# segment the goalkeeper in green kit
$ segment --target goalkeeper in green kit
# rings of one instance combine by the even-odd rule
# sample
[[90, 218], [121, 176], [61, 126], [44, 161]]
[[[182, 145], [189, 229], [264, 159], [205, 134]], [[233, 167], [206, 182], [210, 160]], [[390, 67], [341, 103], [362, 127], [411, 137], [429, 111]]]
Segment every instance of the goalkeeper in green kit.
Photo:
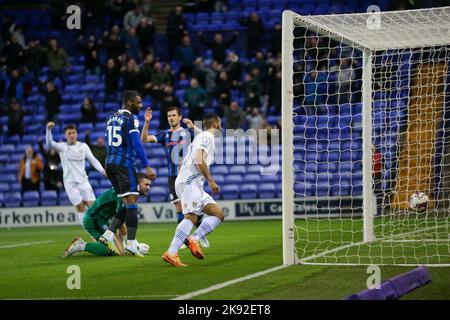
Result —
[[[64, 257], [68, 257], [80, 252], [88, 252], [98, 256], [110, 256], [115, 254], [107, 248], [108, 247], [98, 241], [99, 237], [109, 228], [109, 221], [112, 217], [121, 215], [125, 218], [126, 211], [121, 198], [116, 193], [113, 187], [100, 195], [84, 215], [83, 225], [86, 230], [96, 242], [86, 242], [80, 237], [75, 238], [64, 252]], [[145, 173], [140, 173], [137, 175], [138, 181], [138, 191], [140, 196], [146, 196], [150, 189], [150, 181]], [[138, 243], [138, 250], [141, 257], [148, 252], [149, 246], [142, 243]], [[115, 241], [117, 246], [122, 256], [125, 252], [121, 240], [116, 236]], [[124, 233], [123, 228], [117, 232]]]

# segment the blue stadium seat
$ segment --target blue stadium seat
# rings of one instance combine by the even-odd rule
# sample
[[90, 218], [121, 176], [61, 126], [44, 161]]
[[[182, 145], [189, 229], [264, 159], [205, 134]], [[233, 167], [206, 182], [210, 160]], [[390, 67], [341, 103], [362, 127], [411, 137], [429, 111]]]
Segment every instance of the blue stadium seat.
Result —
[[274, 184], [272, 183], [264, 183], [259, 185], [259, 197], [262, 198], [274, 198], [276, 194], [276, 188]]
[[83, 132], [88, 131], [88, 130], [92, 132], [94, 129], [94, 125], [91, 123], [80, 123], [78, 126], [78, 132]]
[[6, 193], [4, 196], [4, 203], [5, 207], [19, 207], [21, 204], [21, 196], [20, 192], [9, 192], [11, 193]]
[[43, 191], [41, 195], [41, 205], [44, 206], [52, 206], [57, 205], [58, 197], [57, 192], [54, 190], [46, 190], [48, 191]]
[[279, 174], [273, 174], [269, 175], [261, 175], [261, 182], [264, 183], [277, 183], [281, 181], [281, 175]]
[[225, 185], [221, 190], [221, 195], [223, 200], [239, 199], [239, 189], [238, 185], [234, 184], [232, 185]]
[[16, 174], [15, 174], [9, 173], [11, 174], [6, 174], [2, 176], [2, 182], [9, 183], [9, 184], [17, 182], [18, 179]]
[[39, 206], [40, 196], [38, 191], [26, 191], [28, 192], [24, 192], [22, 200], [23, 206], [27, 207], [30, 206]]
[[162, 202], [166, 201], [166, 198], [168, 198], [168, 190], [167, 186], [152, 186], [152, 187], [149, 194], [152, 201], [153, 202]]
[[4, 203], [4, 197], [3, 193], [0, 193], [0, 207], [3, 207]]
[[235, 174], [231, 174], [227, 175], [225, 180], [227, 184], [242, 184], [243, 182], [243, 175]]
[[247, 167], [246, 166], [247, 173], [260, 174], [261, 174], [261, 166], [259, 165], [251, 165]]
[[3, 154], [11, 154], [15, 153], [15, 146], [12, 144], [5, 144], [0, 147], [0, 152]]
[[260, 183], [261, 181], [261, 175], [257, 174], [246, 174], [244, 177], [244, 181], [247, 183]]
[[0, 194], [6, 193], [6, 192], [10, 191], [10, 185], [7, 183], [0, 183]]
[[215, 165], [214, 167], [213, 165], [211, 171], [213, 175], [220, 174], [227, 175], [228, 173], [228, 167], [224, 165]]
[[245, 174], [246, 172], [246, 167], [243, 165], [232, 165], [234, 166], [230, 166], [229, 171], [230, 174]]
[[255, 184], [247, 183], [240, 186], [240, 195], [242, 199], [253, 199], [257, 198], [257, 185]]
[[69, 199], [65, 191], [60, 191], [59, 194], [58, 201], [59, 205], [72, 205], [72, 204]]

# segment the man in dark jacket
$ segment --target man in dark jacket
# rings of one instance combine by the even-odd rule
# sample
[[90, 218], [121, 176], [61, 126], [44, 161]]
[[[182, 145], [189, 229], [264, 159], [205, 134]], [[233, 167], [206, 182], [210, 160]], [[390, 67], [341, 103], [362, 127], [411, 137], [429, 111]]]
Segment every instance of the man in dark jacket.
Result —
[[169, 14], [167, 21], [167, 26], [168, 48], [169, 60], [173, 59], [176, 47], [180, 45], [183, 35], [187, 35], [187, 22], [183, 14], [183, 8], [180, 6], [176, 6], [174, 10]]
[[24, 134], [24, 128], [23, 119], [25, 115], [24, 111], [20, 106], [17, 100], [13, 98], [14, 99], [11, 99], [9, 108], [8, 113], [8, 135], [11, 136], [16, 134], [20, 134], [21, 139]]
[[47, 117], [47, 121], [51, 121], [53, 122], [57, 121], [58, 116], [60, 107], [62, 103], [62, 98], [58, 88], [56, 88], [53, 82], [50, 81], [46, 83], [45, 89], [42, 81], [40, 89], [41, 93], [45, 95], [45, 106]]
[[236, 30], [233, 35], [228, 41], [224, 41], [223, 36], [219, 33], [214, 34], [214, 41], [211, 41], [205, 38], [202, 32], [199, 32], [198, 35], [202, 43], [210, 49], [211, 49], [212, 53], [213, 60], [218, 61], [221, 65], [225, 61], [226, 57], [226, 51], [236, 40], [239, 34]]

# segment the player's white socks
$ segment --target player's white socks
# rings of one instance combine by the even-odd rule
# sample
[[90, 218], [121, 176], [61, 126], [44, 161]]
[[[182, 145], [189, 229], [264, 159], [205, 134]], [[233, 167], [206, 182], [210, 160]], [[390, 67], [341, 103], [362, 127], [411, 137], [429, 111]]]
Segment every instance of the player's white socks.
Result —
[[208, 216], [204, 218], [200, 225], [197, 229], [192, 236], [193, 239], [197, 241], [204, 237], [208, 234], [212, 232], [221, 222], [222, 221], [218, 218], [214, 216]]
[[81, 224], [82, 226], [83, 224], [83, 220], [85, 212], [77, 212], [79, 219], [79, 220]]
[[127, 247], [134, 249], [137, 248], [137, 241], [135, 240], [127, 240]]
[[193, 223], [189, 220], [187, 219], [183, 219], [178, 225], [175, 232], [175, 235], [169, 248], [168, 253], [171, 254], [176, 254], [181, 246], [184, 242], [191, 232], [192, 228], [194, 227]]

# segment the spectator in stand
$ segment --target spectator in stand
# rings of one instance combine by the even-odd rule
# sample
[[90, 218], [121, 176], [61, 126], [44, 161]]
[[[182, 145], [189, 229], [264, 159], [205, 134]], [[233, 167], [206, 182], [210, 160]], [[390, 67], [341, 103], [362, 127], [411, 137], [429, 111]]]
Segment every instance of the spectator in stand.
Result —
[[168, 121], [167, 118], [167, 111], [169, 107], [171, 107], [175, 106], [181, 108], [181, 104], [178, 97], [173, 93], [173, 86], [169, 85], [170, 86], [166, 86], [164, 90], [164, 94], [161, 99], [160, 106], [160, 107], [159, 129], [164, 130], [169, 127]]
[[14, 99], [20, 101], [22, 101], [24, 97], [24, 84], [22, 80], [19, 76], [19, 72], [15, 69], [14, 68], [9, 76], [3, 73], [0, 73], [0, 80], [1, 78], [4, 82], [5, 92], [5, 97], [7, 100]]
[[152, 48], [153, 44], [153, 39], [155, 31], [155, 27], [153, 23], [153, 20], [146, 17], [143, 17], [140, 21], [139, 25], [136, 29], [136, 34], [139, 40], [140, 49], [143, 55], [145, 56], [148, 54], [153, 52]]
[[41, 172], [43, 169], [43, 164], [41, 158], [36, 154], [31, 146], [26, 149], [24, 157], [20, 160], [19, 167], [19, 172], [18, 179], [21, 184], [22, 188], [22, 193], [26, 191], [38, 191], [41, 178]]
[[263, 91], [263, 87], [259, 80], [250, 73], [246, 75], [245, 94], [245, 105], [247, 108], [250, 107], [259, 107], [261, 102], [261, 100], [260, 99]]
[[187, 76], [191, 76], [192, 71], [194, 62], [197, 55], [196, 52], [192, 46], [190, 37], [186, 35], [182, 40], [182, 44], [176, 48], [175, 55], [175, 59], [180, 66], [180, 72], [184, 73]]
[[24, 51], [26, 48], [26, 42], [25, 37], [23, 32], [23, 28], [22, 26], [15, 23], [13, 24], [12, 24], [9, 30], [11, 37], [15, 37], [17, 40], [17, 42], [22, 48]]
[[13, 69], [17, 69], [21, 67], [22, 66], [23, 54], [23, 50], [19, 43], [18, 42], [16, 37], [11, 35], [11, 39], [6, 41], [6, 45], [3, 50], [2, 55], [2, 62], [7, 66], [9, 70]]
[[224, 13], [228, 11], [227, 0], [216, 0], [214, 3], [214, 11], [217, 12], [222, 12]]
[[66, 83], [65, 79], [66, 73], [70, 67], [69, 57], [64, 49], [59, 47], [56, 39], [51, 39], [49, 43], [49, 47], [46, 52], [47, 57], [47, 61], [49, 68], [49, 80], [54, 80], [55, 78], [59, 78], [64, 89]]
[[124, 16], [127, 11], [127, 5], [126, 0], [111, 0], [109, 5], [111, 17], [111, 22], [114, 26], [114, 24], [118, 24], [123, 22]]
[[202, 120], [204, 113], [204, 109], [206, 102], [206, 93], [204, 89], [200, 87], [197, 78], [192, 78], [190, 82], [190, 87], [185, 91], [184, 98], [184, 105], [188, 108], [189, 112], [189, 118], [193, 121], [198, 120]]
[[345, 58], [340, 60], [339, 67], [337, 71], [338, 103], [342, 104], [351, 102], [352, 95], [351, 90], [352, 83], [355, 78], [355, 73], [353, 68], [351, 65], [351, 58]]
[[132, 9], [126, 13], [124, 17], [123, 24], [125, 31], [127, 31], [131, 28], [137, 28], [137, 27], [144, 16], [141, 7], [137, 5], [134, 5]]
[[120, 67], [116, 65], [116, 64], [113, 59], [109, 59], [107, 62], [106, 68], [104, 74], [105, 72], [105, 101], [116, 100], [117, 98], [117, 94], [119, 89], [119, 85]]
[[160, 100], [164, 92], [165, 87], [172, 84], [171, 74], [166, 71], [168, 70], [163, 70], [163, 66], [162, 66], [161, 62], [156, 62], [154, 65], [154, 71], [151, 78], [152, 88], [151, 92], [151, 96], [153, 100], [153, 105], [159, 105]]
[[216, 84], [217, 88], [216, 93], [216, 97], [218, 101], [218, 104], [221, 110], [218, 110], [219, 114], [223, 114], [223, 110], [224, 106], [230, 104], [231, 94], [231, 84], [229, 80], [228, 75], [226, 71], [221, 71], [218, 77], [217, 78]]
[[214, 34], [214, 41], [209, 41], [211, 40], [206, 39], [202, 32], [198, 32], [198, 36], [201, 42], [212, 51], [212, 58], [217, 61], [221, 64], [225, 62], [226, 56], [226, 51], [236, 40], [238, 38], [239, 32], [235, 31], [232, 37], [228, 41], [224, 41], [222, 34], [218, 33]]
[[123, 67], [121, 72], [123, 77], [123, 86], [124, 86], [123, 90], [133, 90], [140, 91], [141, 89], [141, 75], [139, 66], [137, 65], [135, 60], [133, 59], [129, 59], [127, 63], [127, 68]]
[[220, 71], [220, 67], [221, 67], [217, 61], [213, 60], [209, 67], [206, 67], [202, 58], [197, 58], [195, 65], [195, 75], [200, 85], [206, 89], [207, 101], [208, 105], [212, 104], [212, 99], [215, 97], [217, 89], [216, 80], [218, 75]]
[[126, 49], [126, 54], [128, 59], [135, 59], [136, 61], [140, 59], [141, 54], [140, 49], [139, 40], [136, 35], [136, 29], [133, 27], [131, 27], [127, 29], [127, 33], [124, 35], [123, 39]]
[[87, 97], [85, 97], [83, 101], [83, 104], [80, 109], [82, 115], [81, 120], [82, 123], [87, 123], [89, 122], [95, 124], [97, 121], [97, 109], [91, 98]]
[[45, 95], [45, 106], [47, 118], [47, 121], [57, 122], [60, 107], [62, 103], [62, 98], [58, 88], [56, 88], [53, 82], [49, 81], [45, 85], [45, 89], [43, 85], [45, 83], [41, 81], [40, 92]]
[[252, 129], [258, 130], [262, 127], [264, 118], [263, 117], [260, 113], [260, 111], [258, 107], [248, 107], [247, 110], [246, 120], [247, 120], [249, 128]]
[[31, 72], [34, 83], [37, 83], [41, 68], [43, 64], [44, 58], [44, 51], [40, 44], [40, 40], [34, 41], [28, 41], [28, 46], [23, 55], [24, 63], [27, 69], [27, 71]]
[[272, 44], [271, 50], [272, 56], [276, 57], [277, 56], [281, 55], [281, 51], [282, 33], [282, 29], [280, 24], [276, 24], [273, 31], [272, 32], [271, 44]]
[[125, 52], [125, 46], [122, 40], [119, 36], [119, 30], [118, 26], [114, 26], [109, 34], [106, 30], [103, 37], [100, 43], [101, 43], [102, 47], [106, 49], [107, 53], [107, 59], [113, 59], [116, 64], [120, 64], [123, 59], [123, 55]]
[[256, 12], [252, 12], [249, 17], [245, 18], [240, 23], [247, 26], [247, 56], [249, 59], [255, 55], [255, 52], [261, 49], [261, 36], [264, 32], [263, 25], [260, 18]]
[[281, 114], [281, 79], [282, 75], [281, 70], [278, 71], [274, 70], [271, 73], [270, 84], [270, 91], [269, 95], [270, 99], [269, 103], [270, 105], [275, 107], [275, 113], [277, 114]]
[[224, 115], [225, 113], [226, 125], [226, 129], [234, 129], [234, 130], [242, 128], [245, 118], [245, 114], [244, 112], [236, 101], [232, 101], [229, 105], [225, 106]]
[[24, 126], [23, 119], [25, 115], [25, 112], [21, 107], [18, 101], [14, 98], [10, 100], [10, 102], [8, 110], [8, 135], [11, 136], [18, 134], [19, 133], [21, 140], [24, 134]]
[[327, 80], [324, 74], [315, 70], [311, 70], [313, 71], [307, 73], [305, 77], [304, 84], [305, 89], [304, 98], [302, 105], [304, 106], [307, 115], [316, 115], [321, 113], [323, 108], [324, 98], [326, 92], [324, 88], [321, 84]]
[[105, 166], [107, 154], [105, 143], [105, 141], [103, 137], [98, 137], [96, 142], [98, 143], [95, 145], [92, 144], [90, 136], [90, 131], [86, 131], [85, 136], [85, 143], [88, 145], [92, 152], [94, 156], [102, 165], [103, 166]]
[[152, 82], [152, 78], [154, 71], [154, 65], [155, 63], [154, 58], [152, 54], [147, 54], [141, 66], [141, 71], [142, 91], [141, 96], [144, 97], [151, 95], [152, 91], [153, 84]]
[[266, 80], [268, 73], [268, 67], [267, 60], [264, 54], [260, 49], [256, 53], [255, 58], [249, 65], [248, 69], [251, 71], [254, 69], [258, 69], [259, 71], [260, 80], [263, 82]]
[[80, 35], [77, 42], [77, 48], [84, 54], [85, 60], [84, 64], [85, 66], [85, 71], [89, 74], [99, 74], [100, 72], [98, 50], [98, 45], [96, 41], [94, 36], [90, 36], [87, 43], [83, 43], [83, 37], [84, 36]]
[[183, 8], [178, 5], [174, 9], [169, 15], [167, 21], [167, 32], [166, 32], [168, 39], [168, 50], [169, 60], [173, 60], [174, 54], [176, 49], [181, 43], [182, 37], [188, 34], [187, 29], [187, 22], [183, 14]]
[[62, 183], [63, 172], [61, 166], [59, 155], [56, 149], [52, 148], [48, 151], [44, 148], [44, 144], [41, 137], [38, 142], [40, 152], [44, 159], [45, 164], [44, 165], [44, 171], [43, 178], [44, 186], [46, 190], [53, 190], [57, 191], [63, 189], [63, 181]]
[[227, 57], [227, 61], [225, 63], [225, 71], [227, 72], [229, 80], [231, 81], [232, 88], [235, 89], [241, 87], [242, 83], [242, 65], [240, 61], [239, 60], [239, 56], [233, 52], [229, 52]]

